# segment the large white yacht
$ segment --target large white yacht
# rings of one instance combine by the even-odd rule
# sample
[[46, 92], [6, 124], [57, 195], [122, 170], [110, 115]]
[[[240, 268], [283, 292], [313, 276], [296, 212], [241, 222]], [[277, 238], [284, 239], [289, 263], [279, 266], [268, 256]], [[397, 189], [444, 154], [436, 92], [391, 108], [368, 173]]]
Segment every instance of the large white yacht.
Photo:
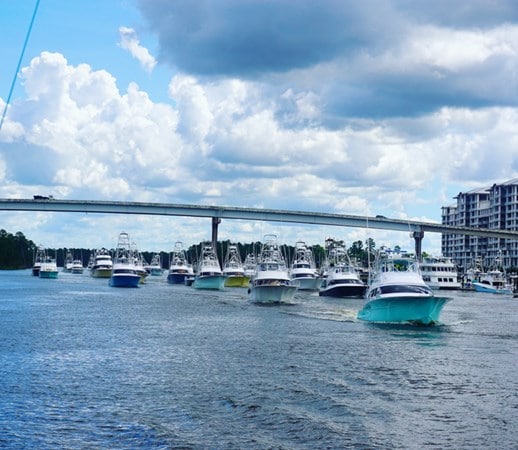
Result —
[[451, 258], [443, 256], [438, 257], [424, 257], [420, 265], [421, 272], [423, 279], [428, 286], [434, 290], [443, 289], [448, 289], [452, 290], [461, 288], [461, 282], [459, 281], [458, 270]]

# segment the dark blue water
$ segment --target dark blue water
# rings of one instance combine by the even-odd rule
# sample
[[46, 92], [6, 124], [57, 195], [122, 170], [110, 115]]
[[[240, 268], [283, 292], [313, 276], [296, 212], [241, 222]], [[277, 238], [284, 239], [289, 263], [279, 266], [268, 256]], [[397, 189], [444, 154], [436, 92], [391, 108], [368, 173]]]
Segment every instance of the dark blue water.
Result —
[[375, 326], [355, 321], [361, 300], [331, 299], [303, 293], [297, 297], [297, 304], [269, 307], [248, 304], [245, 289], [228, 289], [222, 292], [206, 292], [167, 284], [164, 278], [153, 277], [139, 289], [110, 288], [107, 281], [80, 275], [60, 273], [58, 280], [41, 280], [23, 272], [0, 272], [0, 448], [33, 449], [167, 449], [171, 448], [266, 449], [367, 448], [371, 449], [428, 448], [436, 449], [517, 448], [518, 436], [518, 300], [458, 292], [442, 312], [443, 325], [430, 328], [406, 326]]

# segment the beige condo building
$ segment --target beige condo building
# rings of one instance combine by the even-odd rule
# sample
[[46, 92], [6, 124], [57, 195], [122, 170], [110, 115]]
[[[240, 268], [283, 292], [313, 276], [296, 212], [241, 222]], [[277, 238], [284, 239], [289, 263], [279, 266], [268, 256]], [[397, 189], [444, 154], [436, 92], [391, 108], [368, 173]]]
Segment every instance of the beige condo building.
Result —
[[[449, 225], [518, 231], [518, 179], [513, 179], [503, 183], [459, 193], [455, 198], [456, 204], [449, 206], [442, 207], [442, 224]], [[442, 234], [442, 255], [451, 257], [458, 266], [465, 270], [469, 269], [478, 258], [482, 263], [484, 268], [489, 268], [498, 257], [501, 262], [501, 266], [507, 270], [511, 268], [518, 268], [518, 241], [507, 239], [462, 235], [456, 235]]]

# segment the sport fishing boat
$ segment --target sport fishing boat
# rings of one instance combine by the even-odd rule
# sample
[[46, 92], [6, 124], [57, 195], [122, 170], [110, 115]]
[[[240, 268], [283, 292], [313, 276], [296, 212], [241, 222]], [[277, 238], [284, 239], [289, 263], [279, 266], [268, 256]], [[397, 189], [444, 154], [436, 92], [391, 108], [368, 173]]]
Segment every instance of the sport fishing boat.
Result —
[[324, 279], [319, 290], [319, 296], [342, 297], [362, 297], [365, 293], [367, 286], [360, 278], [359, 271], [351, 262], [343, 242], [332, 239], [326, 239], [326, 249], [327, 257], [326, 266], [324, 272]]
[[249, 284], [252, 277], [254, 276], [256, 268], [256, 258], [254, 254], [253, 253], [249, 253], [246, 257], [244, 263], [244, 271], [245, 275], [249, 280]]
[[513, 291], [512, 285], [506, 281], [504, 273], [498, 270], [490, 270], [480, 278], [480, 281], [474, 282], [472, 284], [475, 291], [484, 293], [512, 295]]
[[459, 280], [458, 271], [456, 266], [451, 258], [443, 256], [437, 257], [433, 257], [424, 257], [420, 265], [422, 276], [427, 285], [434, 290], [444, 289], [445, 290], [454, 290], [462, 288]]
[[50, 255], [46, 254], [40, 266], [39, 273], [39, 278], [52, 279], [56, 279], [59, 272], [57, 266], [56, 259], [51, 257]]
[[110, 278], [112, 274], [113, 264], [112, 258], [109, 252], [104, 247], [94, 252], [93, 260], [90, 267], [90, 275], [95, 278]]
[[163, 273], [163, 267], [162, 269], [160, 254], [156, 253], [152, 255], [152, 258], [149, 264], [145, 266], [145, 270], [152, 276], [161, 276]]
[[307, 290], [314, 291], [318, 290], [323, 281], [317, 271], [313, 253], [310, 247], [308, 247], [304, 241], [298, 241], [295, 245], [294, 255], [290, 270], [290, 276], [292, 283], [296, 285], [299, 290]]
[[223, 266], [223, 273], [226, 277], [224, 287], [247, 287], [249, 283], [250, 278], [245, 275], [245, 269], [242, 261], [237, 244], [228, 244], [227, 251]]
[[410, 255], [397, 252], [392, 252], [381, 249], [378, 253], [370, 278], [363, 308], [358, 312], [358, 319], [371, 322], [400, 323], [412, 323], [422, 325], [430, 325], [439, 322], [439, 316], [444, 306], [450, 299], [446, 297], [435, 296], [432, 290], [423, 280], [417, 259]]
[[63, 269], [63, 272], [72, 272], [73, 263], [74, 261], [72, 253], [69, 251], [67, 251], [65, 258]]
[[480, 275], [480, 279], [471, 283], [475, 291], [485, 293], [496, 294], [513, 295], [513, 289], [512, 284], [507, 281], [505, 274], [501, 269], [501, 258], [497, 256], [486, 273]]
[[260, 254], [257, 263], [255, 273], [250, 283], [249, 294], [249, 299], [254, 302], [261, 303], [280, 303], [292, 301], [297, 290], [297, 286], [292, 283], [287, 266], [286, 261], [282, 254], [275, 235], [265, 235]]
[[140, 284], [144, 284], [149, 274], [145, 267], [146, 263], [144, 258], [142, 254], [138, 249], [136, 243], [133, 242], [131, 245], [131, 252], [133, 256], [136, 270], [140, 277]]
[[81, 259], [74, 259], [72, 265], [71, 272], [74, 274], [82, 274], [84, 270], [83, 263]]
[[169, 272], [168, 271], [167, 282], [170, 284], [185, 284], [187, 278], [192, 279], [194, 278], [194, 272], [191, 264], [188, 263], [186, 253], [183, 247], [183, 242], [177, 241], [171, 254]]
[[110, 286], [117, 287], [138, 287], [141, 277], [135, 265], [135, 258], [134, 253], [131, 247], [128, 233], [122, 232], [119, 236], [116, 252], [113, 262], [113, 267], [109, 282]]
[[39, 246], [36, 250], [34, 261], [32, 269], [32, 275], [35, 276], [39, 277], [40, 267], [41, 269], [41, 264], [46, 258], [46, 251], [44, 247], [43, 246]]
[[223, 290], [225, 279], [226, 278], [223, 274], [215, 249], [211, 242], [202, 243], [201, 253], [197, 269], [192, 286], [197, 289]]

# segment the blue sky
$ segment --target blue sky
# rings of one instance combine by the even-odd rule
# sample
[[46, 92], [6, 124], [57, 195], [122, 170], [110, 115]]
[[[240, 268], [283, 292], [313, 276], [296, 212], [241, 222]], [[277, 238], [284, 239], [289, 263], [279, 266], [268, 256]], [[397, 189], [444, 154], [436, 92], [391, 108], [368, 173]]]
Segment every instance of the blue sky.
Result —
[[[441, 206], [452, 204], [456, 193], [517, 177], [518, 133], [518, 7], [514, 1], [476, 0], [468, 2], [391, 0], [246, 0], [76, 0], [41, 0], [0, 137], [0, 198], [25, 198], [48, 193], [60, 198], [164, 202], [261, 207], [389, 217], [440, 222]], [[85, 247], [114, 246], [119, 232], [126, 230], [143, 250], [169, 250], [177, 239], [189, 244], [210, 238], [210, 222], [204, 219], [0, 212], [1, 227], [13, 232], [20, 231], [45, 246]], [[372, 236], [378, 244], [412, 246], [409, 235], [379, 231], [226, 221], [220, 226], [220, 238], [246, 242], [259, 241], [264, 233], [276, 232], [286, 244], [301, 239], [316, 245], [330, 235], [350, 242]], [[0, 106], [3, 110], [36, 1], [0, 1], [0, 27], [5, 37], [0, 43]], [[440, 252], [440, 235], [426, 235], [423, 249], [434, 254]]]

